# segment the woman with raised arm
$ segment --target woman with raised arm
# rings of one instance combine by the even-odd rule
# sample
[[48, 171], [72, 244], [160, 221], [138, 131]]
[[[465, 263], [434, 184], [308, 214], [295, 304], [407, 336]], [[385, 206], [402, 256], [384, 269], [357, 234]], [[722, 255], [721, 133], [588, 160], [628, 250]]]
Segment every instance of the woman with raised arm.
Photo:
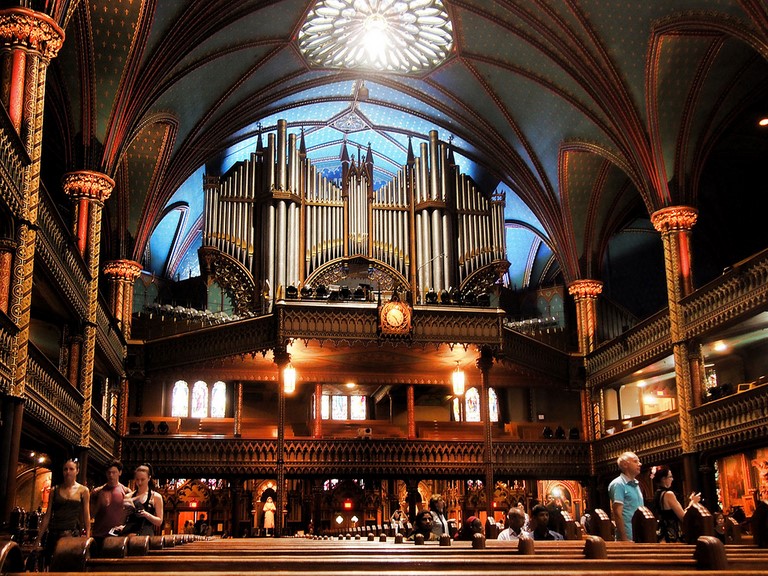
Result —
[[665, 466], [660, 466], [655, 469], [652, 477], [657, 487], [655, 492], [654, 501], [659, 523], [658, 536], [660, 541], [673, 542], [680, 542], [680, 524], [688, 507], [699, 502], [701, 498], [700, 493], [690, 493], [689, 501], [685, 509], [683, 509], [675, 494], [671, 489], [671, 485], [674, 479], [671, 470]]

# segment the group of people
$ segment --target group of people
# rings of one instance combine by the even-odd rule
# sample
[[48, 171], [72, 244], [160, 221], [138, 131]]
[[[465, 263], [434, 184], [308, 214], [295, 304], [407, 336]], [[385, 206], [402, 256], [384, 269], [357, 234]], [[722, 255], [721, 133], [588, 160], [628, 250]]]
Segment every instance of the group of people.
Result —
[[[625, 452], [616, 460], [621, 474], [611, 482], [608, 487], [613, 518], [616, 526], [616, 540], [633, 541], [632, 518], [639, 507], [644, 505], [644, 498], [637, 479], [641, 471], [641, 462], [634, 452]], [[700, 493], [693, 492], [689, 495], [686, 509], [682, 507], [671, 487], [674, 478], [671, 470], [665, 466], [655, 468], [652, 478], [656, 486], [653, 503], [658, 522], [658, 535], [660, 541], [677, 542], [681, 540], [680, 525], [687, 508], [702, 501]]]
[[[637, 509], [646, 504], [637, 479], [641, 470], [641, 463], [637, 455], [632, 452], [624, 452], [617, 461], [621, 474], [610, 483], [608, 488], [611, 504], [611, 509], [616, 529], [616, 540], [633, 540], [632, 518]], [[658, 536], [660, 541], [677, 542], [682, 538], [680, 526], [686, 510], [701, 501], [701, 494], [693, 491], [688, 497], [687, 507], [683, 508], [671, 488], [674, 478], [671, 470], [666, 465], [654, 468], [652, 477], [656, 486], [652, 506], [658, 519]], [[551, 514], [548, 507], [538, 504], [532, 508], [530, 519], [521, 505], [511, 508], [507, 514], [505, 527], [498, 535], [498, 540], [517, 540], [525, 536], [537, 540], [563, 540], [563, 534], [553, 529]], [[409, 538], [414, 539], [419, 533], [427, 540], [439, 540], [443, 534], [450, 534], [444, 510], [445, 503], [441, 495], [436, 494], [431, 497], [428, 508], [418, 513], [414, 520], [414, 526]], [[483, 533], [483, 524], [477, 516], [469, 516], [459, 531], [451, 536], [458, 540], [472, 540], [475, 534]], [[399, 508], [390, 518], [397, 532], [404, 532], [406, 515]], [[715, 534], [724, 539], [724, 516], [720, 513], [715, 515]]]
[[[468, 517], [457, 532], [451, 534], [448, 522], [445, 513], [445, 502], [440, 494], [435, 494], [430, 499], [428, 508], [419, 512], [415, 517], [413, 529], [408, 538], [412, 540], [419, 534], [423, 535], [425, 541], [438, 540], [445, 534], [452, 536], [454, 540], [466, 540], [471, 541], [476, 534], [483, 534], [483, 522], [476, 516]], [[551, 529], [550, 524], [550, 510], [544, 505], [535, 505], [532, 510], [530, 520], [527, 516], [522, 506], [512, 507], [507, 514], [506, 527], [498, 535], [498, 540], [516, 540], [522, 537], [532, 538], [536, 540], [563, 540], [563, 535]], [[397, 532], [405, 532], [405, 513], [398, 509], [392, 516], [392, 522]]]
[[95, 538], [91, 553], [97, 555], [105, 538], [109, 536], [135, 534], [140, 535], [153, 535], [156, 528], [161, 526], [163, 521], [163, 498], [153, 487], [151, 465], [141, 464], [134, 471], [134, 491], [119, 482], [123, 467], [120, 461], [111, 461], [106, 468], [106, 483], [91, 491], [77, 480], [80, 465], [76, 459], [68, 459], [63, 466], [63, 477], [61, 483], [52, 487], [49, 505], [42, 519], [36, 541], [38, 547], [44, 542], [43, 554], [45, 563], [49, 564], [59, 538], [67, 536], [83, 536]]

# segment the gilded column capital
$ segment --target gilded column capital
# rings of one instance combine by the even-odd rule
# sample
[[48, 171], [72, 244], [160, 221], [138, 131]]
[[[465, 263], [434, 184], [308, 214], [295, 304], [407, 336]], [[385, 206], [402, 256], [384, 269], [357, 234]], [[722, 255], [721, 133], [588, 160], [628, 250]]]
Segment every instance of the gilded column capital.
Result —
[[684, 231], [691, 230], [697, 221], [698, 213], [695, 208], [687, 206], [671, 206], [659, 210], [651, 214], [651, 221], [655, 229], [661, 233], [667, 233], [675, 230], [680, 231]]
[[103, 272], [105, 276], [111, 279], [124, 280], [132, 282], [140, 275], [143, 268], [140, 264], [134, 261], [122, 259], [124, 260], [115, 260], [106, 262], [103, 267]]
[[62, 186], [66, 194], [73, 200], [78, 200], [82, 199], [98, 201], [102, 203], [108, 199], [116, 183], [105, 174], [94, 171], [86, 170], [80, 170], [67, 173], [62, 177]]
[[574, 299], [593, 298], [597, 298], [601, 293], [603, 288], [603, 283], [600, 281], [588, 279], [582, 279], [575, 281], [568, 286], [568, 291], [570, 295], [574, 297]]
[[0, 44], [21, 47], [38, 52], [47, 60], [53, 59], [62, 47], [65, 36], [63, 29], [57, 25], [55, 21], [45, 14], [21, 7], [0, 10]]

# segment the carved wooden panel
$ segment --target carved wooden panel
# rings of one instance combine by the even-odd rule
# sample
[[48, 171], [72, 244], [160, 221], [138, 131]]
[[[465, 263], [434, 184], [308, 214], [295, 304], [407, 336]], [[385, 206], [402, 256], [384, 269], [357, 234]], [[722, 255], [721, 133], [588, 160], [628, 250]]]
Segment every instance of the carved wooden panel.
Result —
[[655, 461], [669, 461], [680, 457], [682, 453], [680, 445], [680, 430], [678, 416], [674, 414], [652, 423], [648, 423], [633, 429], [622, 431], [613, 435], [608, 435], [595, 442], [595, 458], [598, 471], [606, 473], [618, 471], [616, 460], [623, 452], [630, 451], [635, 452], [642, 459], [649, 459]]

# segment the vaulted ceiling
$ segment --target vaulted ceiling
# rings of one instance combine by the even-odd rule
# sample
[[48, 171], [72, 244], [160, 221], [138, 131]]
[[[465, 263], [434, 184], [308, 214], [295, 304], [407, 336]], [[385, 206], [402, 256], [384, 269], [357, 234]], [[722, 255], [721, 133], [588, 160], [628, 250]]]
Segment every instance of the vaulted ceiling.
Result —
[[[257, 133], [273, 130], [278, 119], [287, 119], [290, 132], [305, 131], [310, 158], [333, 173], [344, 140], [354, 149], [372, 144], [378, 181], [385, 181], [404, 162], [409, 138], [417, 145], [433, 130], [452, 144], [462, 167], [489, 193], [506, 190], [510, 283], [519, 288], [586, 278], [602, 279], [616, 288], [637, 286], [646, 248], [660, 256], [654, 270], [663, 275], [658, 236], [649, 225], [649, 214], [665, 206], [683, 204], [701, 209], [701, 258], [716, 271], [721, 259], [740, 257], [765, 246], [764, 235], [744, 235], [735, 253], [718, 240], [725, 206], [741, 207], [743, 229], [755, 228], [752, 218], [766, 207], [765, 183], [744, 173], [757, 169], [768, 152], [768, 130], [756, 127], [757, 116], [768, 115], [768, 7], [763, 0], [676, 0], [672, 2], [609, 0], [443, 0], [453, 25], [454, 45], [447, 59], [431, 71], [413, 74], [311, 67], [299, 51], [297, 36], [315, 0], [96, 0], [50, 3], [52, 15], [67, 30], [64, 48], [48, 69], [44, 155], [45, 184], [55, 192], [58, 178], [65, 170], [95, 168], [118, 182], [105, 210], [103, 259], [130, 258], [157, 274], [183, 278], [195, 271], [201, 228], [203, 172], [219, 173], [252, 151]], [[340, 129], [337, 121], [353, 111], [359, 124], [351, 130]], [[360, 0], [373, 7], [388, 0]], [[730, 169], [736, 177], [712, 177]], [[370, 96], [359, 98], [363, 81]]]

